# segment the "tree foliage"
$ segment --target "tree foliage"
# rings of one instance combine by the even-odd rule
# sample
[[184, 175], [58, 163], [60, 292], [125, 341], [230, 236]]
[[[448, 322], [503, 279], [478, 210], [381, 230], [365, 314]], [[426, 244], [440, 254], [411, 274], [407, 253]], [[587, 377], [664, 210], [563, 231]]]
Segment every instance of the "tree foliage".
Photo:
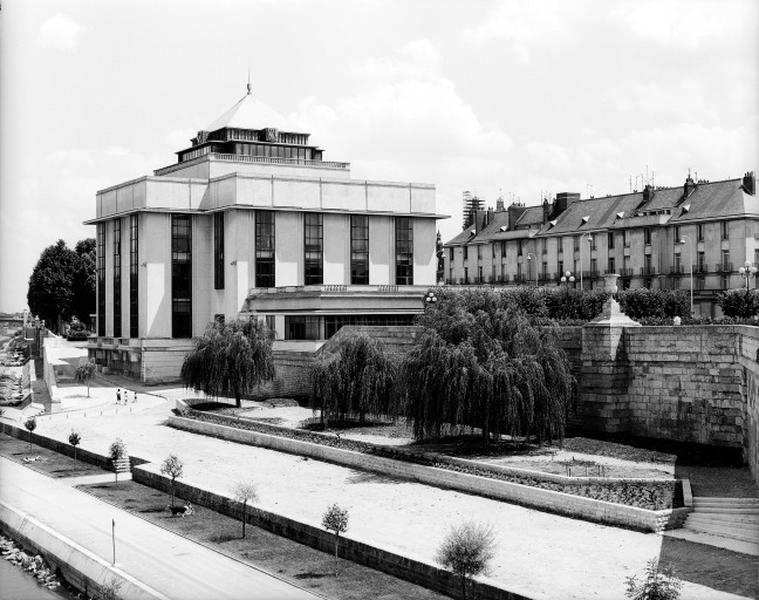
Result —
[[717, 301], [725, 316], [733, 318], [752, 318], [759, 314], [759, 290], [753, 289], [732, 289], [718, 295]]
[[575, 396], [575, 384], [566, 355], [557, 343], [555, 327], [539, 327], [532, 324], [525, 313], [509, 296], [493, 292], [483, 292], [462, 298], [444, 296], [420, 318], [419, 323], [426, 328], [417, 346], [404, 360], [402, 378], [406, 399], [406, 417], [413, 421], [416, 439], [437, 437], [444, 433], [455, 433], [467, 427], [480, 428], [486, 441], [492, 435], [535, 436], [539, 442], [563, 437], [567, 415]]
[[338, 572], [338, 563], [339, 537], [341, 533], [345, 533], [348, 528], [349, 515], [348, 510], [341, 507], [336, 503], [327, 508], [322, 518], [322, 526], [328, 531], [332, 532], [334, 535], [335, 576]]
[[87, 385], [87, 397], [90, 397], [90, 383], [96, 368], [95, 361], [91, 359], [89, 360], [81, 360], [75, 372], [75, 379], [79, 382]]
[[243, 503], [242, 528], [242, 538], [245, 538], [246, 532], [247, 510], [247, 505], [258, 502], [257, 486], [251, 482], [240, 482], [236, 484], [233, 494], [236, 500]]
[[89, 315], [95, 311], [95, 239], [89, 238], [77, 243], [74, 250], [69, 249], [62, 239], [44, 250], [30, 276], [27, 297], [27, 302], [32, 313], [40, 316], [49, 328], [58, 331], [62, 321], [75, 316], [85, 322], [89, 322]]
[[395, 411], [390, 405], [394, 402], [393, 385], [396, 373], [395, 363], [386, 356], [381, 343], [364, 334], [355, 334], [344, 338], [340, 343], [336, 352], [330, 355], [322, 357], [315, 365], [313, 375], [312, 406], [321, 408], [322, 417], [343, 419], [358, 416], [362, 423], [367, 414], [388, 414]]
[[684, 290], [674, 290], [638, 288], [618, 292], [617, 297], [621, 310], [628, 316], [633, 319], [658, 318], [665, 318], [670, 319], [676, 316], [682, 317], [690, 315], [690, 301], [688, 292]]
[[172, 453], [163, 461], [160, 468], [160, 472], [164, 475], [170, 477], [171, 481], [171, 507], [174, 508], [175, 490], [175, 485], [176, 479], [183, 477], [183, 461], [178, 457]]
[[34, 416], [27, 418], [24, 424], [25, 428], [29, 431], [29, 440], [30, 452], [32, 447], [32, 432], [37, 428], [37, 423], [36, 419]]
[[231, 396], [235, 398], [237, 408], [241, 407], [241, 395], [250, 393], [259, 385], [274, 378], [275, 372], [272, 354], [272, 335], [265, 325], [256, 319], [211, 323], [201, 338], [197, 339], [195, 348], [185, 359], [181, 371], [181, 376], [186, 387], [191, 387], [212, 396]]
[[680, 596], [680, 591], [683, 583], [675, 576], [672, 566], [668, 565], [659, 571], [657, 559], [653, 558], [647, 562], [643, 579], [639, 582], [636, 575], [626, 578], [627, 587], [626, 596], [631, 600], [677, 600]]
[[493, 558], [496, 544], [494, 532], [492, 526], [472, 521], [468, 521], [452, 528], [442, 542], [436, 553], [436, 560], [461, 578], [462, 586], [462, 595], [466, 599], [467, 584], [469, 579], [487, 570], [489, 561]]
[[125, 443], [120, 439], [122, 438], [118, 438], [113, 442], [112, 442], [109, 448], [109, 457], [114, 464], [115, 481], [118, 481], [118, 470], [115, 463], [121, 459], [127, 456], [127, 449]]
[[69, 435], [68, 440], [74, 449], [74, 458], [76, 461], [76, 447], [80, 444], [81, 440], [81, 435], [76, 431], [72, 429]]

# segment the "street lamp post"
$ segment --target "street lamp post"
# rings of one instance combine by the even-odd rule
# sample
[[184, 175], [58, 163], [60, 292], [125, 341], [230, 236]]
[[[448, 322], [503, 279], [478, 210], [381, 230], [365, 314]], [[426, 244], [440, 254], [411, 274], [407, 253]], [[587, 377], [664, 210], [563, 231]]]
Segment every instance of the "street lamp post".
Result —
[[573, 283], [575, 280], [575, 278], [570, 271], [566, 271], [562, 276], [560, 280], [562, 284], [565, 284], [568, 293], [569, 286], [569, 283]]
[[[692, 251], [688, 243], [689, 270], [690, 280], [690, 315], [693, 316], [694, 307], [693, 296], [693, 270]], [[683, 235], [681, 241], [680, 239], [678, 243], [682, 245], [686, 245], [686, 240], [690, 241], [689, 235]]]
[[423, 298], [423, 304], [426, 310], [427, 306], [431, 306], [437, 303], [438, 299], [434, 291], [430, 290]]
[[579, 255], [580, 271], [580, 289], [583, 290], [583, 270], [582, 249], [583, 245], [582, 244], [583, 241], [587, 236], [588, 242], [592, 244], [593, 240], [592, 233], [588, 232], [582, 235], [580, 239]]
[[532, 253], [528, 253], [527, 256], [527, 260], [530, 261], [535, 258], [535, 280], [536, 288], [538, 285], [538, 268], [537, 257], [536, 255]]
[[758, 270], [750, 261], [746, 261], [743, 266], [739, 268], [739, 272], [741, 276], [745, 278], [745, 284], [746, 292], [750, 291], [749, 290], [749, 280], [751, 276], [756, 277], [757, 272]]

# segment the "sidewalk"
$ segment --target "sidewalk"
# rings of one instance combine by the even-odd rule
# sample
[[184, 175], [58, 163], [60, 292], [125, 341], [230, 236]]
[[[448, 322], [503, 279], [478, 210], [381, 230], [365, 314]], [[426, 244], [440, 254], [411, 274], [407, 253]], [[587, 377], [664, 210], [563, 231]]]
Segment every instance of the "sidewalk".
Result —
[[56, 480], [37, 473], [4, 458], [0, 458], [0, 477], [4, 483], [0, 492], [0, 500], [24, 512], [108, 562], [112, 560], [111, 519], [116, 521], [116, 563], [119, 568], [139, 581], [170, 598], [205, 600], [209, 598], [244, 600], [252, 597], [313, 600], [318, 597], [243, 563], [236, 561], [146, 522], [70, 487], [75, 481]]

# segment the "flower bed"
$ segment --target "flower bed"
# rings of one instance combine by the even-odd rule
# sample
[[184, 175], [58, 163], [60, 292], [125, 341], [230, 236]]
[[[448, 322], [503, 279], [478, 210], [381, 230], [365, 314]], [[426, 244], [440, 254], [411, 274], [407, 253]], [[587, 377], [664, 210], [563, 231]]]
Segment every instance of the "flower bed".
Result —
[[432, 453], [426, 453], [404, 448], [380, 445], [345, 438], [335, 435], [281, 427], [244, 418], [213, 414], [191, 409], [179, 410], [182, 417], [293, 439], [376, 456], [526, 485], [609, 502], [651, 510], [662, 510], [683, 506], [681, 487], [678, 480], [636, 479], [615, 479], [595, 477], [571, 478], [532, 471], [483, 464]]

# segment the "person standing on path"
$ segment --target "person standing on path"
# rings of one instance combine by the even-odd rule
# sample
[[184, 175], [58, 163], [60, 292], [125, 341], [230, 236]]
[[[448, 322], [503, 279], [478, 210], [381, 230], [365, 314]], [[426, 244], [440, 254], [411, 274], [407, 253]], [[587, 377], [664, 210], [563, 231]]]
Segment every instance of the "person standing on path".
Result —
[[121, 392], [120, 388], [117, 389], [116, 398], [116, 404], [120, 404], [121, 402]]

